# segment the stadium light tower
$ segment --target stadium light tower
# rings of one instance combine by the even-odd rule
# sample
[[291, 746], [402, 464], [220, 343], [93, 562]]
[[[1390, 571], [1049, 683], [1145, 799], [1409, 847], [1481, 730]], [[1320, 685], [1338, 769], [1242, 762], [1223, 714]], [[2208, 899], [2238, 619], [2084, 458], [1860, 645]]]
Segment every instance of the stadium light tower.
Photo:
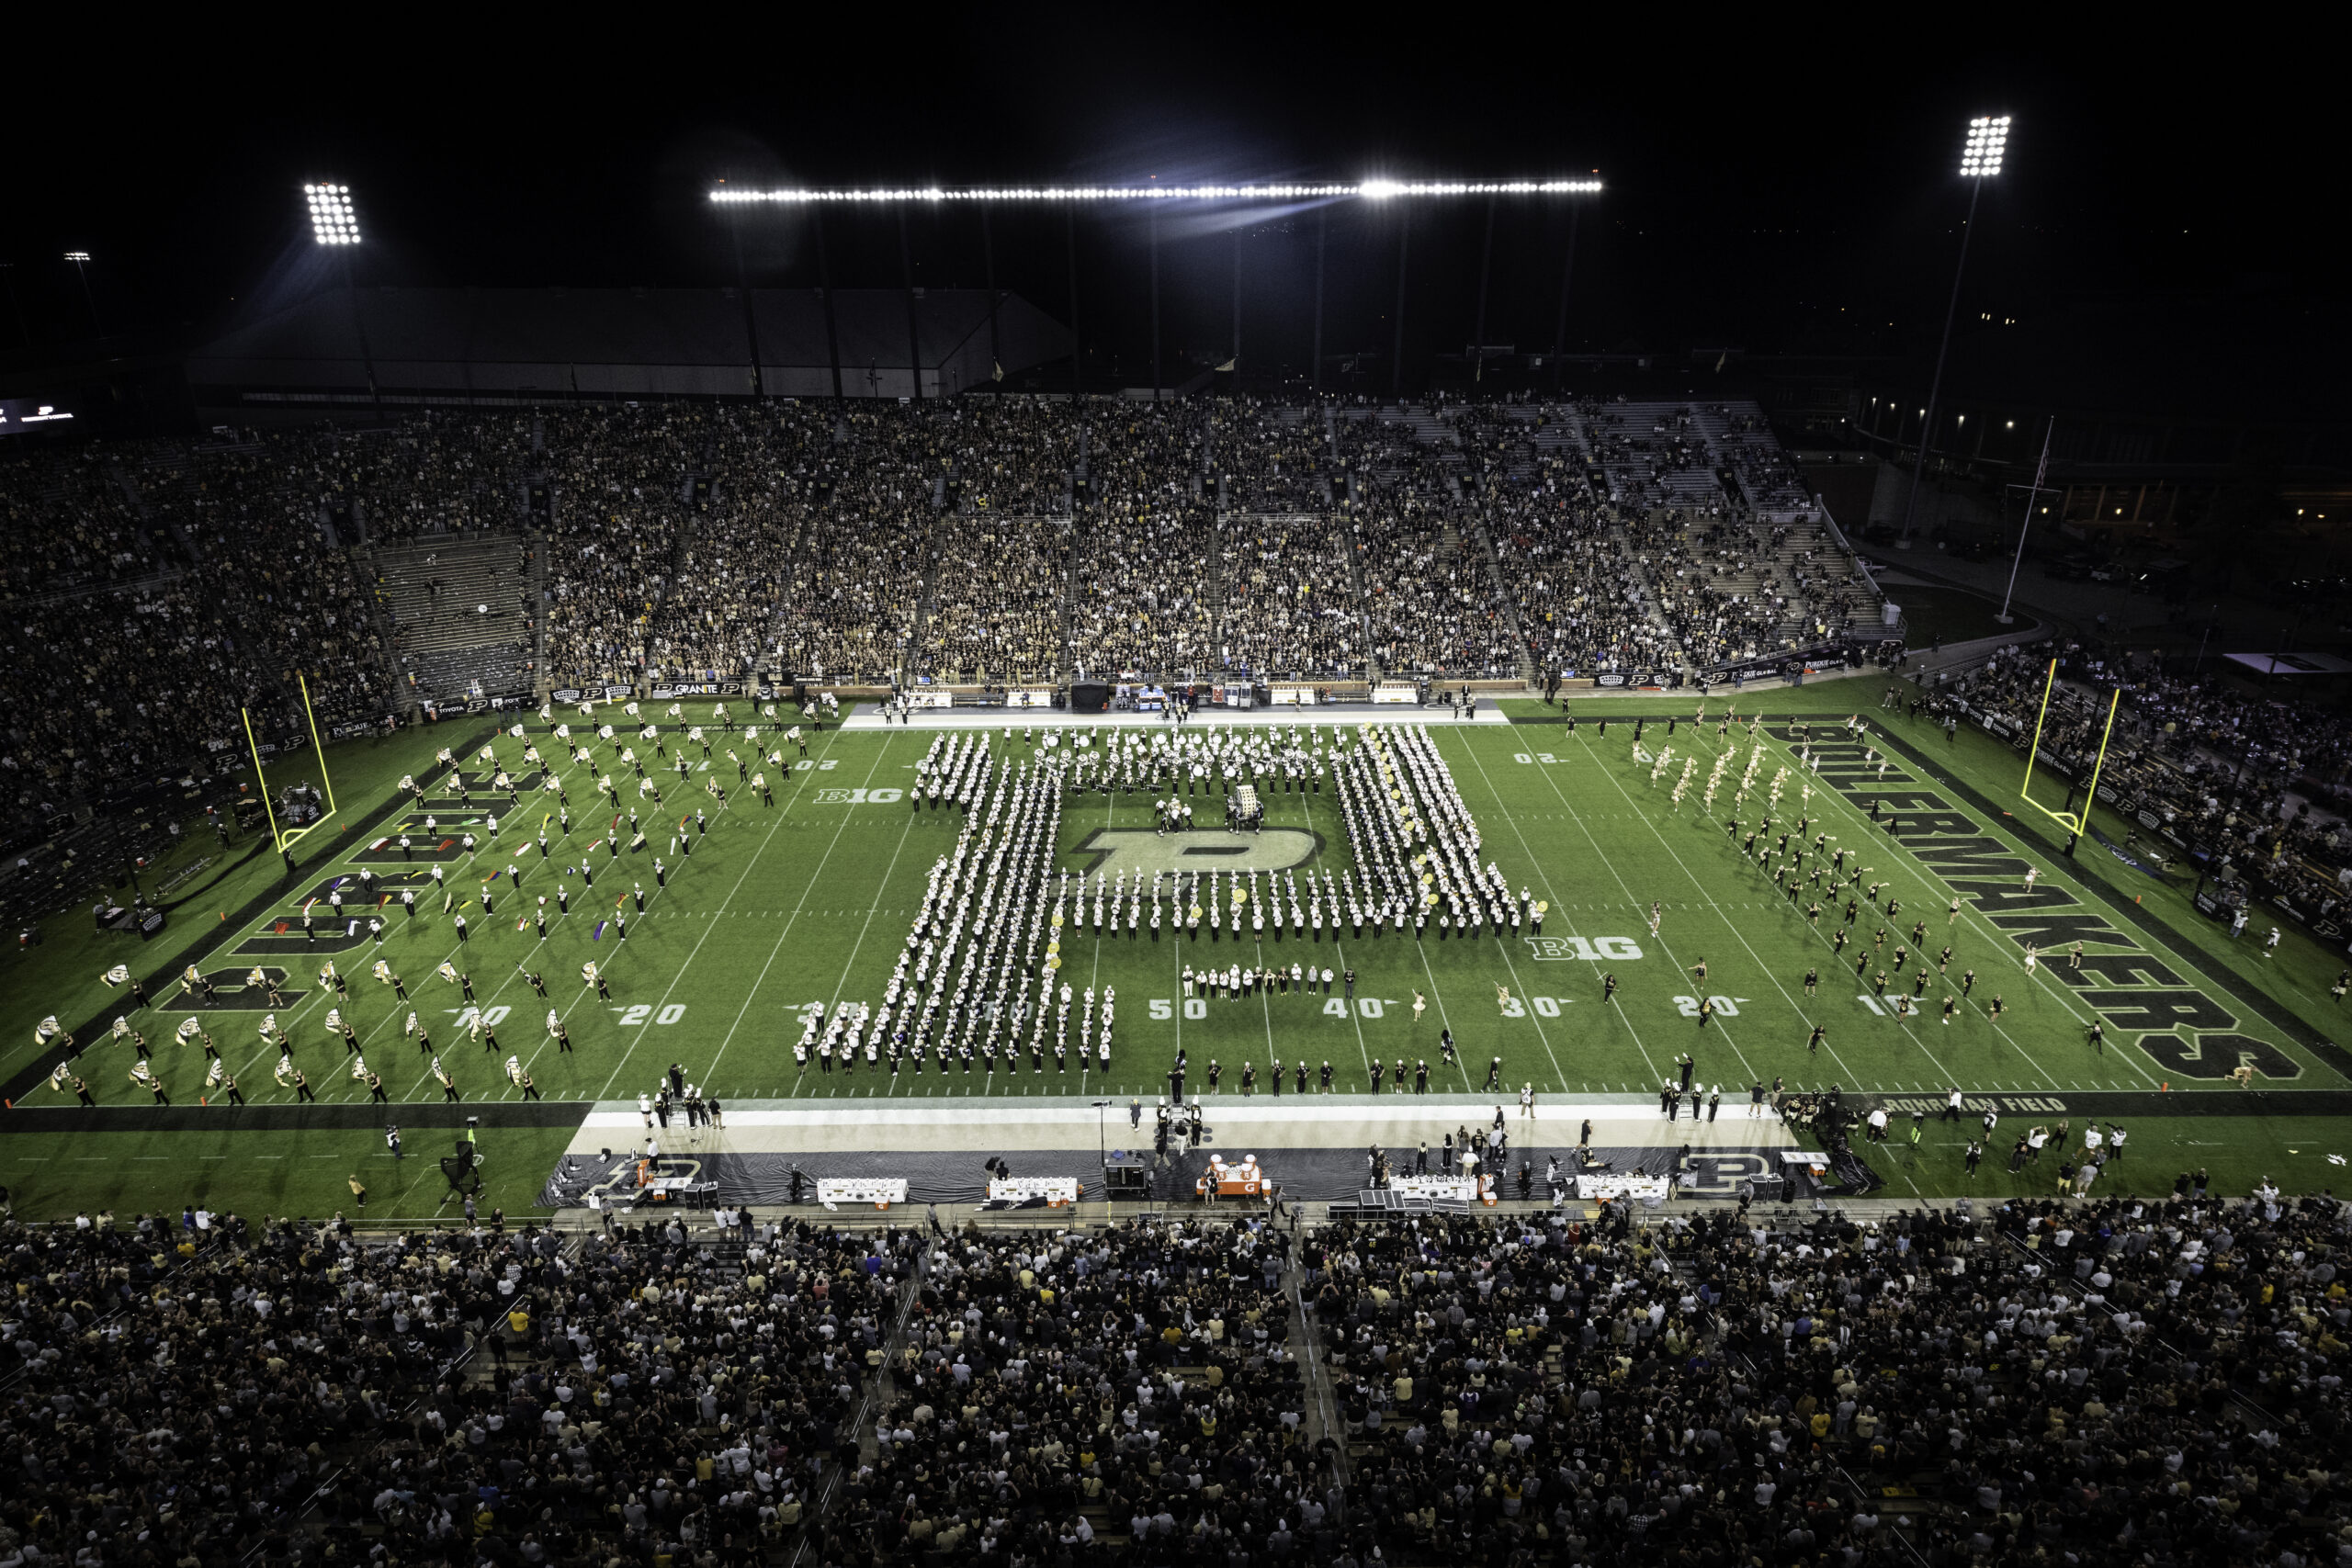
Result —
[[302, 187], [315, 243], [335, 254], [359, 344], [365, 375], [372, 400], [380, 407], [381, 394], [372, 366], [372, 354], [350, 266], [350, 250], [360, 243], [360, 233], [348, 186], [322, 182], [307, 184]]
[[1944, 367], [1975, 214], [1984, 180], [2001, 174], [2011, 119], [2009, 116], [1978, 116], [1969, 122], [1959, 174], [1970, 183], [1971, 197], [1929, 396], [1923, 412], [1923, 425], [1915, 467], [1914, 481], [1906, 502], [1903, 525], [1896, 542], [1898, 549], [1911, 548], [1911, 532], [1926, 460], [1932, 435]]
[[360, 238], [348, 186], [332, 184], [308, 184], [303, 186], [315, 242], [321, 245], [340, 246], [357, 244]]

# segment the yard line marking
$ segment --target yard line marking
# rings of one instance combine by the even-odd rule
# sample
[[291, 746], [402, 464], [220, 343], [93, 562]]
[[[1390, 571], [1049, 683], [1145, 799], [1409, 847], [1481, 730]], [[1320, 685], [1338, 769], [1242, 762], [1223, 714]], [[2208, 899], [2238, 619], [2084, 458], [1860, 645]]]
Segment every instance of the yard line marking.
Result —
[[[1941, 881], [1947, 892], [1957, 892], [1950, 878], [1932, 873], [1898, 840], [1894, 841], [1902, 852], [1894, 868], [1916, 879], [1933, 899], [1935, 884]], [[2022, 955], [2015, 953], [2015, 945], [1974, 903], [1963, 900], [1964, 914], [1990, 932], [1996, 953], [2003, 953], [2022, 969]], [[2051, 964], [2043, 964], [2028, 973], [2029, 998], [2037, 975], [2043, 988], [2052, 988], [2078, 1024], [2086, 1021], [2085, 1014], [2075, 1007], [2072, 995], [2051, 977]], [[1818, 793], [1834, 801], [1849, 815], [1858, 829], [1875, 833], [1878, 826], [1842, 791], [1826, 784]], [[1996, 1033], [2031, 1066], [2038, 1068], [2042, 1065], [1995, 1020], [1988, 1019]], [[1905, 779], [1926, 787], [1935, 787], [1933, 779], [1923, 777], [1890, 754], [1887, 760], [1905, 771]], [[2159, 1080], [2128, 1055], [2123, 1059], [2151, 1088]], [[1794, 750], [1775, 738], [1774, 744]], [[2049, 1087], [2055, 1089], [2055, 1078], [2048, 1078]], [[1997, 830], [1997, 825], [1987, 823], [1988, 830]]]
[[[1548, 897], [1553, 890], [1545, 867], [1528, 842], [1480, 757], [1475, 744], [1465, 740], [1464, 747], [1473, 762], [1477, 769], [1490, 794], [1502, 809], [1506, 820], [1511, 823], [1513, 833], [1519, 840], [1531, 863], [1536, 866], [1537, 876], [1543, 883]], [[1616, 1009], [1639, 1053], [1643, 1055], [1646, 1068], [1654, 1076], [1658, 1073], [1657, 1064], [1649, 1053], [1621, 1002]], [[1544, 777], [1570, 816], [1575, 815], [1565, 795], [1559, 791], [1549, 772], [1545, 771]], [[1510, 970], [1514, 987], [1524, 997], [1525, 992], [1506, 948], [1505, 954], [1506, 966]], [[1555, 1072], [1559, 1071], [1557, 1060], [1551, 1051], [1546, 1034], [1539, 1021], [1536, 1025], [1539, 1040], [1544, 1046], [1547, 1055], [1553, 1057]], [[1584, 828], [1580, 818], [1577, 825], [1599, 855], [1599, 847], [1589, 829]], [[1532, 1020], [1536, 1016], [1531, 1004], [1526, 1010]], [[1498, 936], [1497, 940], [1499, 946], [1502, 941]], [[1621, 889], [1624, 886], [1620, 878]], [[1565, 1082], [1565, 1076], [1562, 1072], [1561, 1077]]]
[[[742, 1021], [797, 918], [797, 910], [787, 919], [767, 960], [763, 964], [737, 1017], [706, 1070], [706, 1077], [715, 1077], [718, 1062]], [[829, 1013], [839, 1006], [842, 987], [873, 919], [870, 911], [849, 956], [827, 1010]], [[914, 823], [911, 812], [907, 818], [897, 845], [884, 873], [885, 885], [901, 852]], [[881, 758], [888, 750], [891, 739], [886, 735], [882, 747], [876, 754], [876, 760], [867, 775], [869, 784], [874, 773], [881, 766]], [[821, 857], [812, 874], [811, 886], [820, 877], [825, 864], [830, 858], [833, 845], [830, 843], [825, 857]], [[835, 845], [849, 821], [849, 814], [844, 812], [842, 826], [833, 837]]]
[[[776, 818], [759, 846], [745, 861], [743, 870], [721, 904], [722, 909], [735, 897], [772, 842], [775, 832], [782, 828], [793, 806], [807, 795], [808, 787], [805, 785], [776, 813]], [[717, 928], [715, 924], [705, 930], [686, 956], [673, 972], [670, 987], [663, 991], [661, 1000], [654, 1005], [656, 1016], [662, 1007], [666, 1006], [693, 961], [708, 939], [709, 933]], [[630, 1044], [625, 1051], [596, 1099], [609, 1099], [611, 1088], [637, 1053], [641, 1041]], [[828, 755], [842, 732], [839, 728], [826, 739], [825, 751]], [[842, 831], [845, 830], [849, 818], [848, 813], [844, 812], [841, 827], [837, 829], [833, 842], [837, 843]], [[826, 854], [831, 853], [830, 844]], [[780, 934], [778, 944], [780, 948], [782, 938]], [[741, 1016], [739, 1012], [738, 1024]]]
[[[1736, 922], [1726, 921], [1734, 935], [1748, 952], [1751, 958], [1755, 960], [1760, 967], [1765, 967], [1766, 976], [1781, 994], [1802, 1019], [1809, 1024], [1816, 1021], [1808, 1017], [1802, 1007], [1798, 1006], [1776, 976], [1772, 975], [1769, 968], [1763, 965], [1763, 962], [1741, 932]], [[1692, 874], [1654, 822], [1650, 824], [1653, 834], [1668, 851], [1670, 856], [1676, 859], [1678, 864], [1695, 886], [1700, 887], [1703, 896], [1705, 891], [1704, 885]], [[1948, 1070], [1942, 1065], [1912, 1032], [1910, 1024], [1907, 1019], [1903, 1021], [1904, 1032], [1929, 1061], [1937, 1066], [1948, 1082], [1952, 1081]], [[1592, 750], [1591, 747], [1588, 744], [1587, 752], [1610, 778], [1611, 782], [1618, 788], [1621, 795], [1624, 795], [1630, 803], [1632, 798], [1623, 789], [1622, 784], [1617, 781], [1612, 771], [1609, 770], [1604, 760]], [[1830, 1049], [1833, 1058], [1838, 1062], [1842, 1068], [1849, 1066], [1834, 1045]], [[1829, 942], [1828, 938], [1821, 937], [1817, 930], [1808, 923], [1807, 929], [1815, 938], [1825, 942]], [[1821, 793], [1834, 796], [1838, 792], [1826, 786]], [[1732, 754], [1736, 755], [1738, 749], [1736, 743], [1731, 748]], [[1713, 899], [1709, 897], [1706, 902], [1713, 904]], [[1694, 751], [1700, 748], [1693, 746]]]

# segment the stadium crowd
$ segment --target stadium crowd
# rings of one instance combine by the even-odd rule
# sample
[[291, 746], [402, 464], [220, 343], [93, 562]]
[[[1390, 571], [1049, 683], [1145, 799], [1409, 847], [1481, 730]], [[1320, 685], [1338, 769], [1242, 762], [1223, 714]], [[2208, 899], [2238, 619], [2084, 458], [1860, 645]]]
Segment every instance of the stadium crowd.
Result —
[[[1663, 668], [1678, 659], [1676, 637], [1642, 604], [1624, 543], [1574, 468], [1585, 422], [1608, 417], [1601, 406], [1430, 402], [1385, 410], [1239, 399], [1141, 405], [1005, 398], [897, 406], [655, 404], [429, 413], [377, 430], [311, 425], [168, 442], [40, 448], [0, 467], [0, 501], [11, 524], [0, 579], [12, 608], [10, 795], [33, 817], [92, 795], [91, 780], [149, 782], [198, 768], [243, 705], [291, 734], [300, 671], [327, 725], [386, 716], [434, 685], [457, 690], [469, 656], [506, 684], [519, 670], [554, 687], [739, 677], [774, 663], [821, 680], [1235, 671], [1323, 679], [1362, 675], [1375, 651], [1396, 665], [1509, 675], [1521, 665], [1521, 634], [1544, 670]], [[440, 626], [422, 649], [413, 608], [394, 604], [364, 552], [503, 532], [537, 536], [517, 572], [545, 593], [507, 636], [474, 646]]]
[[1495, 577], [1477, 536], [1476, 509], [1459, 502], [1421, 503], [1408, 497], [1398, 508], [1378, 503], [1351, 513], [1373, 649], [1385, 675], [1412, 671], [1452, 676], [1509, 677], [1518, 674], [1522, 651], [1508, 609], [1498, 601]]
[[1680, 650], [1668, 628], [1648, 614], [1634, 567], [1604, 521], [1563, 481], [1560, 488], [1496, 495], [1490, 506], [1492, 535], [1507, 591], [1512, 593], [1536, 670], [1548, 674], [1588, 674], [1673, 668]]
[[1219, 558], [1216, 521], [1196, 502], [1136, 513], [1104, 514], [1079, 537], [1068, 605], [1070, 670], [1092, 677], [1128, 672], [1163, 680], [1212, 674], [1222, 663], [1215, 615], [1214, 564]]
[[1048, 519], [990, 514], [942, 529], [934, 547], [936, 584], [910, 671], [943, 682], [996, 684], [1052, 681], [1062, 664], [1061, 610], [1069, 574], [1069, 531]]
[[[207, 758], [241, 743], [240, 708], [251, 709], [257, 734], [289, 739], [305, 729], [295, 670], [306, 673], [321, 726], [382, 716], [391, 708], [391, 675], [351, 552], [325, 542], [314, 508], [295, 504], [277, 468], [251, 450], [223, 447], [182, 456], [182, 466], [145, 475], [147, 515], [180, 534], [176, 564], [164, 570], [151, 555], [133, 563], [149, 575], [139, 586], [17, 600], [9, 606], [7, 747], [0, 757], [14, 821], [28, 827], [78, 800], [98, 801], [208, 768]], [[130, 478], [111, 491], [126, 513], [143, 480]]]
[[1083, 1232], [960, 1233], [935, 1241], [875, 1434], [875, 1456], [844, 1486], [844, 1503], [826, 1524], [820, 1560], [845, 1564], [975, 1558], [1003, 1562], [1235, 1561], [1235, 1554], [1263, 1551], [1274, 1562], [1331, 1550], [1340, 1540], [1329, 1465], [1302, 1427], [1305, 1397], [1283, 1289], [1291, 1240], [1263, 1220], [1183, 1220]]
[[0, 464], [0, 598], [17, 599], [27, 595], [141, 579], [160, 570], [168, 553], [129, 502], [120, 461], [112, 448], [96, 445], [16, 456]]
[[1309, 1235], [1303, 1251], [1306, 1291], [1356, 1453], [1350, 1519], [1390, 1561], [1892, 1562], [2331, 1562], [2345, 1519], [2335, 1453], [2348, 1412], [2334, 1364], [2352, 1324], [2340, 1271], [2347, 1222], [2334, 1199], [2009, 1205], [1980, 1223], [1945, 1210], [1783, 1232], [1751, 1229], [1730, 1209], [1636, 1228], [1617, 1205], [1592, 1225], [1429, 1218], [1409, 1228], [1341, 1223]]
[[1224, 668], [1278, 677], [1340, 678], [1361, 673], [1364, 627], [1351, 578], [1350, 546], [1339, 525], [1328, 514], [1311, 513], [1291, 518], [1228, 517], [1219, 527], [1223, 603], [1219, 649]]
[[2334, 1198], [2208, 1200], [2185, 1178], [2174, 1201], [2031, 1201], [1766, 1226], [1729, 1203], [1635, 1222], [1621, 1202], [1585, 1221], [1540, 1211], [1283, 1228], [1279, 1211], [1155, 1217], [1088, 1229], [849, 1233], [722, 1209], [712, 1227], [680, 1217], [567, 1243], [528, 1227], [357, 1235], [348, 1226], [188, 1213], [0, 1232], [9, 1290], [0, 1404], [18, 1480], [0, 1499], [0, 1562], [224, 1561], [776, 1562], [805, 1542], [816, 1562], [1490, 1562], [2048, 1563], [2332, 1562], [2343, 1549], [2346, 1247], [2352, 1228]]
[[856, 1456], [854, 1419], [913, 1269], [909, 1235], [845, 1235], [790, 1221], [694, 1237], [676, 1221], [566, 1246], [533, 1227], [357, 1234], [341, 1220], [248, 1223], [191, 1210], [118, 1226], [105, 1214], [40, 1230], [6, 1227], [4, 1406], [15, 1481], [0, 1496], [0, 1561], [10, 1564], [355, 1561], [600, 1563], [614, 1560], [745, 1563], [797, 1540], [807, 1498], [826, 1467]]

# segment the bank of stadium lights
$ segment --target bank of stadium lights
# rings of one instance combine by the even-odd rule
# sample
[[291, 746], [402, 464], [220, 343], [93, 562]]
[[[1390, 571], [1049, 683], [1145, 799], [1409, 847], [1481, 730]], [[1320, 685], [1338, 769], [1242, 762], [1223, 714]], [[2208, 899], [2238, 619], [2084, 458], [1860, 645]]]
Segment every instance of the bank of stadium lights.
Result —
[[2006, 115], [1998, 117], [1976, 117], [1969, 122], [1960, 173], [1964, 177], [1986, 177], [1997, 175], [2001, 171], [2011, 118]]
[[1912, 486], [1906, 499], [1903, 522], [1895, 542], [1899, 549], [1910, 548], [1912, 526], [1919, 491], [1924, 482], [1924, 466], [1935, 430], [1934, 412], [1939, 407], [1939, 393], [1975, 216], [1984, 180], [2001, 174], [2011, 116], [1975, 116], [1968, 123], [1959, 174], [1970, 182], [1969, 209], [1962, 231], [1961, 246], [1928, 404], [1921, 413], [1922, 423]]
[[330, 184], [308, 184], [303, 187], [316, 243], [335, 246], [357, 244], [360, 238], [348, 186]]
[[722, 188], [709, 192], [710, 202], [731, 205], [885, 205], [907, 203], [1102, 203], [1137, 201], [1285, 201], [1328, 199], [1385, 200], [1493, 196], [1565, 196], [1598, 194], [1603, 187], [1599, 179], [1500, 182], [1416, 182], [1376, 180], [1343, 185], [1137, 186], [953, 188], [934, 187], [766, 190]]

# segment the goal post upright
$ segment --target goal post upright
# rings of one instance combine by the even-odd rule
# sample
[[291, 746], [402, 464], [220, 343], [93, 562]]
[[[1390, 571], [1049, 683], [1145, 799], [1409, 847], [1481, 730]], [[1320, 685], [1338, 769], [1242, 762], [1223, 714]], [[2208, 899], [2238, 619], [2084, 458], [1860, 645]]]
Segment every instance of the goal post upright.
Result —
[[2113, 725], [2121, 693], [2120, 686], [2111, 695], [2109, 711], [2102, 735], [2101, 743], [2086, 793], [2083, 807], [2076, 819], [2076, 836], [2087, 830], [2088, 819], [2095, 803], [2098, 779], [2111, 736]]
[[276, 824], [275, 815], [256, 741], [252, 729], [249, 709], [241, 708], [241, 713], [255, 770], [257, 786], [270, 828], [274, 848], [282, 854], [285, 851], [286, 843]]
[[2030, 792], [2033, 769], [2038, 757], [2039, 746], [2054, 681], [2057, 660], [2054, 657], [2050, 662], [2046, 678], [2044, 694], [2037, 715], [2035, 732], [2028, 752], [2028, 761], [2019, 796], [2029, 804], [2033, 804]]
[[321, 823], [337, 814], [332, 784], [322, 744], [317, 728], [305, 676], [298, 671], [298, 683], [301, 693], [307, 723], [320, 765], [322, 784], [327, 801], [327, 811]]

